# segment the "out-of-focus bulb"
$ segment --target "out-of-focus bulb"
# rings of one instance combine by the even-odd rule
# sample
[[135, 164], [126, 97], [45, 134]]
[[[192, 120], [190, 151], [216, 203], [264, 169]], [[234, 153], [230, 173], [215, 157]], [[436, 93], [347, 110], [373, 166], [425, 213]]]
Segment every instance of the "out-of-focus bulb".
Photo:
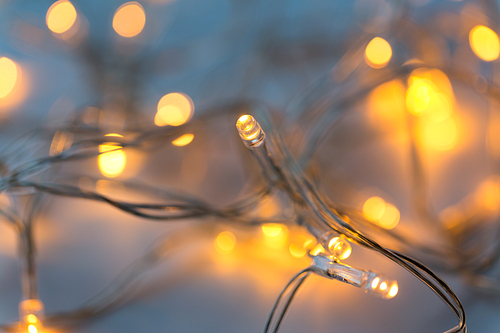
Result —
[[265, 134], [262, 129], [260, 125], [253, 116], [249, 115], [243, 115], [236, 121], [236, 126], [238, 130], [240, 136], [248, 147], [256, 147], [260, 145], [263, 141], [265, 137]]
[[479, 25], [471, 30], [469, 34], [469, 39], [470, 45], [474, 53], [481, 59], [485, 61], [491, 61], [495, 60], [499, 57], [500, 51], [500, 41], [498, 35], [491, 29], [485, 26]]
[[[120, 175], [123, 171], [126, 165], [126, 155], [119, 145], [111, 142], [107, 142], [109, 143], [104, 143], [99, 146], [99, 150], [101, 154], [98, 157], [98, 162], [99, 168], [102, 174], [107, 177], [116, 177]], [[111, 137], [124, 137], [121, 135], [113, 133], [105, 135]]]
[[24, 301], [20, 303], [19, 308], [19, 314], [20, 320], [29, 333], [37, 333], [42, 327], [41, 321], [44, 315], [44, 308], [43, 304], [40, 300], [36, 299], [30, 299]]
[[365, 59], [368, 65], [373, 68], [381, 68], [387, 65], [390, 60], [392, 56], [392, 49], [389, 43], [385, 39], [378, 37], [374, 37], [368, 44], [365, 50]]
[[329, 240], [328, 245], [328, 249], [331, 255], [332, 256], [337, 259], [341, 260], [345, 260], [346, 259], [350, 256], [352, 252], [352, 248], [349, 242], [342, 236], [337, 236], [339, 237], [334, 237]]
[[73, 26], [76, 21], [77, 17], [77, 12], [75, 8], [71, 2], [66, 0], [60, 0], [51, 5], [51, 6], [47, 12], [46, 19], [46, 23], [49, 29], [53, 32], [58, 34], [62, 34], [69, 30]]
[[117, 9], [114, 15], [112, 25], [117, 34], [124, 37], [130, 38], [138, 35], [143, 29], [145, 25], [146, 21], [146, 17], [144, 9], [138, 2], [132, 1], [124, 4]]

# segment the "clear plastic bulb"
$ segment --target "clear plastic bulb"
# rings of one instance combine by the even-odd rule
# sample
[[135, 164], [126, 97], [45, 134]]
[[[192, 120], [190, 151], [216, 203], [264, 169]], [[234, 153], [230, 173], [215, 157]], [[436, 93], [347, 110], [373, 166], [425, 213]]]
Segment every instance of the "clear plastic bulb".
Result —
[[255, 119], [255, 118], [250, 115], [243, 115], [236, 121], [236, 126], [238, 130], [240, 136], [248, 147], [255, 147], [260, 145], [263, 141], [265, 137], [265, 133], [263, 132], [261, 127], [259, 123]]
[[350, 244], [345, 237], [341, 236], [331, 238], [328, 242], [328, 251], [330, 252], [331, 256], [339, 260], [344, 260], [348, 258], [351, 254], [352, 252], [352, 248]]
[[44, 305], [40, 300], [36, 299], [27, 299], [29, 300], [22, 301], [19, 306], [19, 315], [20, 321], [27, 329], [29, 333], [37, 333], [42, 326], [42, 322], [44, 315]]

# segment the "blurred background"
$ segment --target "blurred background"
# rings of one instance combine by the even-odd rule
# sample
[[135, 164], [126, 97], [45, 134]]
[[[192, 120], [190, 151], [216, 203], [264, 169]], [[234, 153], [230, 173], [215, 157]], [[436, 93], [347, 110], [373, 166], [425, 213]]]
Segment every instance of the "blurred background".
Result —
[[[72, 146], [79, 135], [108, 135], [121, 142], [168, 128], [175, 130], [150, 150], [101, 143], [99, 156], [59, 164], [42, 176], [121, 200], [148, 198], [124, 183], [140, 183], [190, 194], [215, 206], [225, 206], [246, 195], [259, 179], [259, 170], [238, 137], [234, 125], [239, 115], [252, 112], [252, 100], [269, 109], [276, 123], [301, 165], [336, 205], [358, 211], [365, 220], [379, 228], [373, 233], [382, 243], [418, 256], [444, 277], [464, 303], [470, 332], [499, 332], [499, 298], [492, 292], [476, 291], [448, 258], [434, 258], [385, 236], [390, 229], [420, 243], [446, 249], [452, 245], [466, 251], [468, 261], [482, 260], [483, 254], [498, 251], [500, 127], [497, 98], [500, 12], [497, 1], [407, 0], [304, 1], [200, 0], [85, 1], [1, 0], [0, 4], [0, 142], [2, 166], [7, 169], [43, 156], [56, 156]], [[261, 332], [276, 298], [292, 276], [310, 263], [308, 244], [315, 240], [297, 225], [272, 223], [250, 227], [214, 219], [205, 224], [193, 219], [170, 223], [145, 219], [125, 213], [103, 202], [47, 195], [37, 209], [33, 227], [40, 297], [48, 314], [78, 308], [107, 285], [163, 235], [177, 235], [180, 245], [171, 259], [150, 269], [121, 308], [60, 332]], [[397, 265], [368, 250], [355, 247], [347, 263], [379, 271], [399, 281], [399, 294], [392, 300], [377, 299], [349, 285], [314, 276], [301, 289], [283, 325], [282, 332], [443, 332], [456, 324], [452, 312], [428, 288]], [[17, 234], [8, 224], [0, 224], [0, 323], [17, 322], [21, 288]], [[271, 223], [277, 215], [290, 220], [294, 209], [288, 200], [273, 192], [259, 203], [254, 214]], [[0, 201], [25, 217], [24, 205], [33, 192], [1, 192]], [[332, 118], [318, 123], [317, 111], [328, 108]], [[494, 277], [498, 269], [491, 264], [488, 273]]]

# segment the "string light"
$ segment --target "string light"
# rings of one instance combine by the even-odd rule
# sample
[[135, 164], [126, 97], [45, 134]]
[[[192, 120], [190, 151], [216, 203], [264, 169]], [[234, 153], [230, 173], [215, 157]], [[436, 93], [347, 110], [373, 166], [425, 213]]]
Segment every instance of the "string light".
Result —
[[[119, 176], [125, 168], [127, 159], [125, 153], [117, 143], [110, 142], [99, 145], [99, 152], [101, 153], [98, 158], [98, 163], [101, 173], [105, 176], [110, 178]], [[113, 133], [104, 135], [107, 137], [118, 137], [122, 138], [123, 136], [119, 134]]]

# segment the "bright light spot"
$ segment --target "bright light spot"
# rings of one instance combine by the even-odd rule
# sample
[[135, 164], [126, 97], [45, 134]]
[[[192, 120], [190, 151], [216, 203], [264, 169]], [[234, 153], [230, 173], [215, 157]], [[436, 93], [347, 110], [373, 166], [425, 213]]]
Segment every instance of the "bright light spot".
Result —
[[408, 109], [412, 114], [417, 115], [423, 112], [429, 105], [431, 97], [432, 90], [432, 83], [427, 80], [418, 80], [409, 86], [406, 97], [406, 105]]
[[66, 0], [61, 0], [56, 2], [48, 9], [46, 17], [46, 23], [49, 29], [55, 33], [61, 34], [67, 31], [72, 27], [75, 22], [77, 18], [77, 13], [75, 8], [71, 2]]
[[457, 127], [455, 122], [451, 116], [445, 119], [440, 121], [423, 121], [419, 132], [422, 143], [426, 148], [443, 151], [450, 150], [454, 148], [457, 142]]
[[320, 244], [317, 244], [310, 252], [310, 254], [314, 256], [319, 254], [320, 253], [324, 253], [325, 251], [324, 247]]
[[373, 68], [382, 68], [388, 63], [392, 56], [392, 49], [389, 43], [385, 39], [378, 37], [374, 37], [368, 44], [365, 51], [365, 59], [368, 65]]
[[262, 225], [262, 230], [264, 234], [268, 237], [275, 237], [279, 236], [283, 229], [283, 227], [281, 224], [269, 223], [270, 224], [266, 224]]
[[228, 253], [232, 251], [236, 244], [236, 238], [234, 234], [228, 231], [222, 231], [217, 237], [215, 241], [215, 247], [218, 252], [222, 254], [224, 254]]
[[31, 333], [36, 333], [38, 332], [37, 328], [33, 325], [29, 325], [28, 328], [28, 332]]
[[185, 134], [171, 142], [173, 143], [172, 144], [176, 146], [185, 146], [192, 142], [193, 138], [194, 140], [194, 135], [192, 134]]
[[376, 289], [377, 288], [380, 281], [380, 279], [381, 278], [377, 277], [372, 281], [371, 287], [372, 289]]
[[485, 61], [491, 61], [495, 60], [499, 57], [500, 49], [500, 43], [498, 35], [492, 30], [486, 26], [478, 25], [471, 30], [469, 34], [469, 39], [470, 45], [474, 53], [481, 59]]
[[367, 220], [372, 221], [378, 221], [383, 215], [385, 211], [386, 207], [386, 205], [385, 200], [377, 196], [376, 196], [369, 198], [364, 204], [362, 209], [363, 213], [363, 214]]
[[387, 203], [383, 214], [378, 221], [378, 224], [382, 227], [386, 229], [392, 229], [396, 227], [400, 220], [400, 213], [399, 211], [394, 205]]
[[289, 247], [289, 250], [292, 256], [296, 258], [300, 258], [304, 256], [306, 253], [307, 252], [305, 248], [299, 246], [294, 243], [291, 243]]
[[388, 287], [387, 283], [386, 282], [382, 282], [380, 285], [379, 289], [383, 291], [385, 291]]
[[328, 248], [335, 258], [342, 260], [346, 259], [351, 255], [352, 251], [352, 250], [351, 246], [347, 240], [341, 237], [333, 237], [328, 244]]
[[[110, 178], [119, 176], [123, 171], [125, 167], [126, 163], [126, 155], [122, 149], [118, 149], [122, 147], [121, 146], [108, 142], [110, 143], [104, 143], [99, 146], [99, 150], [101, 154], [98, 157], [98, 163], [101, 173], [105, 176]], [[124, 137], [120, 135], [112, 133], [114, 134], [108, 134], [105, 136], [116, 137]]]
[[180, 93], [171, 93], [162, 97], [159, 102], [157, 109], [158, 111], [154, 119], [155, 125], [160, 126], [164, 126], [169, 125], [174, 126], [178, 126], [183, 124], [190, 120], [194, 112], [194, 105], [191, 99], [187, 95]]
[[389, 298], [393, 298], [394, 297], [398, 294], [398, 290], [399, 290], [398, 286], [395, 282], [395, 285], [394, 283], [390, 289], [388, 294]]
[[17, 80], [18, 74], [17, 64], [10, 59], [3, 56], [0, 60], [0, 98], [4, 98], [10, 93], [11, 93], [15, 86]]
[[26, 318], [27, 322], [31, 324], [34, 324], [38, 322], [38, 317], [37, 319], [36, 315], [32, 314], [28, 314]]
[[113, 28], [120, 36], [127, 37], [133, 37], [139, 34], [143, 29], [145, 25], [146, 19], [145, 11], [141, 5], [137, 2], [129, 2], [124, 4], [118, 8], [114, 15], [112, 24]]
[[499, 179], [493, 178], [485, 181], [481, 183], [476, 191], [475, 197], [477, 204], [481, 207], [490, 211], [495, 212], [500, 209], [500, 188]]
[[406, 109], [405, 104], [406, 89], [403, 83], [399, 80], [393, 80], [380, 85], [371, 91], [368, 97], [368, 106], [373, 123], [378, 125], [379, 123], [392, 125], [403, 124]]

